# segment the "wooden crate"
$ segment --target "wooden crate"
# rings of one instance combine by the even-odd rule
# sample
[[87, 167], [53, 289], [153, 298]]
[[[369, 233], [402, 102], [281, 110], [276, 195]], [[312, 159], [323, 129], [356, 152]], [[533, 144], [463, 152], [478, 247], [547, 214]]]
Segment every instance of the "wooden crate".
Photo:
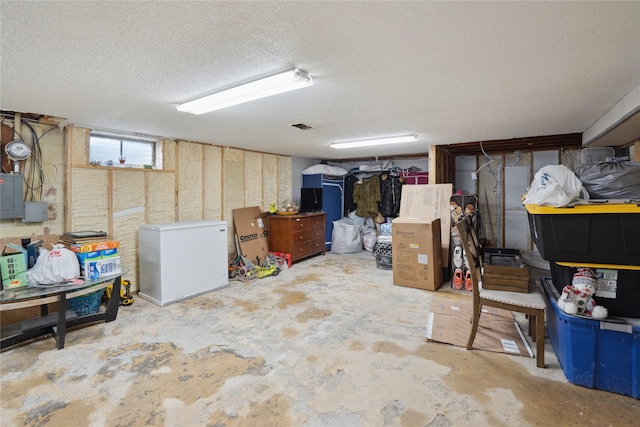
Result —
[[508, 266], [486, 265], [485, 264], [482, 285], [483, 289], [498, 290], [528, 293], [528, 289], [530, 274], [529, 267], [523, 265], [510, 267]]

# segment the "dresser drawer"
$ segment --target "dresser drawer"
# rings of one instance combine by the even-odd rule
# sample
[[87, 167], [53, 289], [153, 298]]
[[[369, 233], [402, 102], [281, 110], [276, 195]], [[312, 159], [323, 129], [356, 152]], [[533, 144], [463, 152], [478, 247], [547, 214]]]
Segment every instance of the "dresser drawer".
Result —
[[319, 238], [321, 239], [316, 239], [309, 242], [309, 253], [311, 254], [315, 253], [324, 252], [326, 243], [323, 238]]
[[320, 240], [324, 240], [324, 234], [325, 230], [324, 229], [324, 224], [322, 227], [316, 228], [308, 231], [309, 235], [309, 240], [314, 240], [318, 239]]
[[324, 252], [325, 248], [325, 244], [324, 239], [318, 239], [314, 240], [295, 244], [292, 247], [292, 259], [297, 259], [305, 257], [317, 253]]
[[309, 249], [309, 242], [301, 242], [303, 243], [293, 244], [291, 250], [292, 260], [296, 260], [300, 258], [304, 258], [312, 252]]
[[325, 217], [323, 216], [314, 216], [309, 218], [308, 217], [309, 223], [309, 228], [312, 229], [324, 229], [325, 227]]
[[301, 231], [294, 231], [292, 234], [292, 244], [298, 244], [304, 242], [308, 242], [310, 239], [310, 233], [312, 233], [308, 230], [303, 230]]
[[305, 217], [303, 218], [294, 218], [292, 221], [291, 228], [292, 226], [292, 232], [295, 232], [301, 230], [306, 230], [310, 229], [311, 219], [312, 218]]

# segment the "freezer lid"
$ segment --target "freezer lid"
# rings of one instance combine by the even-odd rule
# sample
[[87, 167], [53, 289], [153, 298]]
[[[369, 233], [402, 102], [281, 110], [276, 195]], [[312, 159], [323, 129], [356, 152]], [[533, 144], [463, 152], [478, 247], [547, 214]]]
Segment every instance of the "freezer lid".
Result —
[[142, 224], [139, 226], [140, 230], [166, 231], [171, 230], [177, 230], [198, 228], [207, 227], [218, 226], [218, 227], [222, 226], [227, 227], [227, 221], [197, 220], [192, 221], [173, 222], [167, 223]]

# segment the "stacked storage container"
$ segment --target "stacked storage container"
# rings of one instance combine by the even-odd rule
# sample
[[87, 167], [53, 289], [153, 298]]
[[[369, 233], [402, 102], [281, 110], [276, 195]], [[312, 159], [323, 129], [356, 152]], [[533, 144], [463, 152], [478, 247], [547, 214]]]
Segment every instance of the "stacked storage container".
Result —
[[[533, 205], [527, 205], [531, 236], [542, 257], [550, 262], [552, 278], [549, 283], [543, 283], [550, 301], [547, 312], [547, 324], [551, 341], [567, 379], [576, 384], [628, 395], [639, 398], [640, 352], [640, 203], [625, 203], [615, 204], [603, 203], [561, 208]], [[602, 321], [567, 315], [557, 307], [558, 294], [566, 285], [570, 285], [574, 274], [579, 267], [588, 267], [594, 270], [598, 276], [598, 289], [595, 297], [598, 304], [608, 308], [609, 317]]]

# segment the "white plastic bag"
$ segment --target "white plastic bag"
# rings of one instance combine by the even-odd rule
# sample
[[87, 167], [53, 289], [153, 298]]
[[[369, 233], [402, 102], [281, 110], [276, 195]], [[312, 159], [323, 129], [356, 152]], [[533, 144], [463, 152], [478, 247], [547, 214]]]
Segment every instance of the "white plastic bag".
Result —
[[70, 250], [64, 247], [64, 245], [58, 244], [53, 246], [51, 251], [42, 248], [36, 263], [31, 269], [27, 271], [27, 279], [30, 284], [53, 284], [73, 280], [80, 276], [80, 268], [77, 256]]
[[589, 195], [583, 187], [582, 183], [575, 173], [563, 165], [548, 165], [540, 169], [536, 174], [529, 190], [522, 204], [527, 204], [546, 205], [554, 207], [561, 207], [566, 206], [580, 199], [589, 200]]
[[348, 218], [343, 218], [333, 222], [332, 240], [331, 249], [331, 253], [342, 254], [353, 253], [362, 251], [363, 247], [362, 238], [362, 225], [357, 224]]

